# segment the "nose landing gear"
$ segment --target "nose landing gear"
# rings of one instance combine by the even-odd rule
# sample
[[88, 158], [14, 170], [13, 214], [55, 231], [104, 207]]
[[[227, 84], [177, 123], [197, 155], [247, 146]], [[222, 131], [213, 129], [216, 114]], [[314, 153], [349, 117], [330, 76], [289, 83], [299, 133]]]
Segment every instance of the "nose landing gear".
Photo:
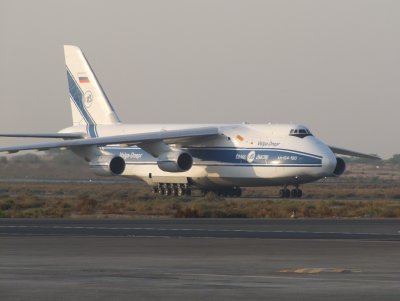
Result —
[[298, 188], [298, 186], [291, 190], [288, 189], [286, 185], [285, 184], [284, 188], [280, 189], [279, 193], [279, 197], [282, 198], [301, 198], [303, 194], [302, 190]]

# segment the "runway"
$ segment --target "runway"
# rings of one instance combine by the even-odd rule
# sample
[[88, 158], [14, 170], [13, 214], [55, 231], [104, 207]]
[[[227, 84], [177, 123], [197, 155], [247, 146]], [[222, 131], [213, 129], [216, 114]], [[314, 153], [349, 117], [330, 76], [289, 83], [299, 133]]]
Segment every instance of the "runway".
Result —
[[141, 220], [11, 220], [1, 219], [0, 224], [0, 300], [165, 300], [291, 300], [295, 299], [320, 300], [397, 300], [400, 293], [400, 221], [387, 219], [379, 220], [325, 220], [222, 220], [218, 219], [204, 220], [161, 220], [157, 219]]
[[76, 219], [0, 219], [0, 235], [4, 236], [11, 235], [50, 235], [73, 236], [91, 236], [164, 237], [177, 238], [181, 237], [204, 238], [247, 238], [270, 239], [356, 239], [387, 240], [400, 241], [400, 221], [395, 219], [170, 219], [126, 220], [90, 219], [86, 220]]

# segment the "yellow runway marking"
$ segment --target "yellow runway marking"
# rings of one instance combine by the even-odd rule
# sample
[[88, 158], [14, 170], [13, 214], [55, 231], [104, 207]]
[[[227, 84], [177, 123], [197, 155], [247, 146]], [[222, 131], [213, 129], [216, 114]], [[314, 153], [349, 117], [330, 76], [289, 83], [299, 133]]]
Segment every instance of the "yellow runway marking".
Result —
[[358, 271], [340, 268], [298, 268], [296, 269], [285, 269], [278, 271], [281, 273], [289, 273], [306, 274], [310, 274], [329, 273], [349, 273], [360, 272], [362, 271]]

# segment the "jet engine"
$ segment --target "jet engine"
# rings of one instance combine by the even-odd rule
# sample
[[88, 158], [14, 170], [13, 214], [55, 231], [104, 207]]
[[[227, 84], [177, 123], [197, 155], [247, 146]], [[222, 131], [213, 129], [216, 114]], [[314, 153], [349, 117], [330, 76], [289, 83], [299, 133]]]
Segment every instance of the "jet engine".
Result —
[[92, 172], [98, 175], [104, 176], [117, 175], [121, 175], [124, 171], [126, 166], [125, 161], [122, 157], [118, 156], [100, 156], [90, 161], [89, 166]]
[[346, 165], [344, 160], [340, 158], [337, 157], [336, 160], [337, 161], [335, 169], [333, 172], [334, 177], [335, 176], [339, 176], [343, 174], [346, 169]]
[[159, 168], [164, 171], [169, 172], [182, 172], [187, 171], [191, 168], [193, 164], [193, 160], [192, 156], [188, 153], [183, 151], [170, 151], [172, 152], [167, 152], [160, 155], [157, 162]]

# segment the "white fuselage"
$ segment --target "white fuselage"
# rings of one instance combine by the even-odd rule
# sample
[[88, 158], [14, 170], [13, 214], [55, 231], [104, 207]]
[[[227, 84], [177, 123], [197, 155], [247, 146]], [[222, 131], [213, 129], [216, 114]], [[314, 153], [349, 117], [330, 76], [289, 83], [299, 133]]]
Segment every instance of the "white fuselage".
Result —
[[[193, 158], [193, 166], [186, 172], [165, 172], [158, 167], [156, 158], [137, 146], [109, 146], [102, 148], [102, 154], [121, 157], [125, 160], [126, 166], [122, 176], [140, 179], [150, 184], [163, 183], [188, 183], [201, 187], [230, 186], [239, 186], [243, 187], [258, 186], [295, 185], [310, 182], [333, 175], [337, 162], [336, 157], [328, 146], [311, 135], [290, 135], [291, 131], [307, 130], [304, 126], [293, 124], [231, 124], [217, 125], [205, 125], [218, 127], [220, 135], [210, 138], [205, 138], [195, 143], [182, 141], [179, 145], [171, 145], [172, 148], [183, 149], [191, 154]], [[131, 125], [122, 123], [110, 125], [98, 125], [91, 129], [91, 133], [100, 137], [153, 132], [167, 130], [175, 130], [189, 128], [204, 127], [204, 125], [173, 124], [169, 125]], [[74, 126], [61, 131], [64, 133], [89, 132], [86, 126]], [[83, 156], [87, 156], [88, 152], [82, 153], [77, 153]]]

